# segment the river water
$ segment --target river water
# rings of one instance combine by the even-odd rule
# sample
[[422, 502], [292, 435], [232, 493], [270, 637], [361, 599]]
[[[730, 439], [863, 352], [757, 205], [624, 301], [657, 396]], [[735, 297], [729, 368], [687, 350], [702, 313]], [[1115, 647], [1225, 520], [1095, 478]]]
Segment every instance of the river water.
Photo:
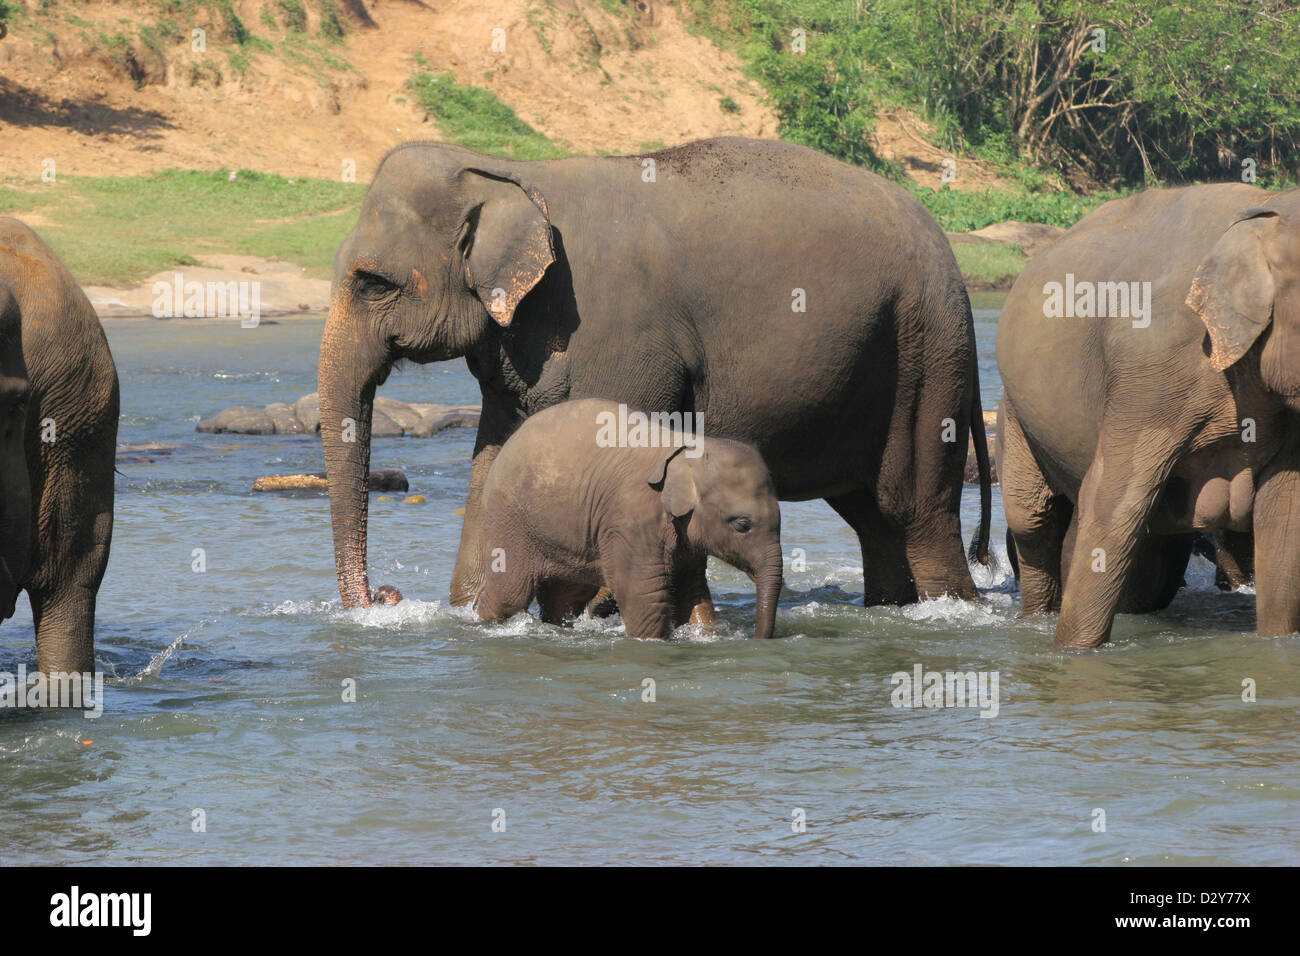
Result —
[[[1163, 615], [1118, 617], [1112, 644], [1098, 652], [1065, 655], [1052, 650], [1052, 620], [1018, 621], [1018, 595], [1006, 571], [981, 572], [979, 602], [939, 600], [901, 609], [861, 608], [861, 560], [853, 533], [821, 502], [783, 503], [784, 551], [802, 550], [802, 570], [789, 569], [773, 642], [749, 642], [754, 592], [743, 574], [715, 562], [709, 572], [724, 623], [719, 634], [680, 632], [671, 644], [626, 639], [613, 619], [554, 629], [526, 616], [488, 627], [446, 604], [474, 433], [375, 441], [373, 467], [402, 467], [427, 504], [372, 501], [371, 582], [396, 584], [408, 599], [396, 607], [343, 611], [334, 583], [327, 497], [320, 493], [251, 494], [257, 476], [324, 469], [317, 438], [197, 435], [193, 424], [227, 406], [294, 399], [313, 390], [321, 320], [297, 317], [247, 330], [232, 322], [117, 320], [106, 327], [122, 381], [122, 443], [176, 443], [175, 453], [119, 467], [114, 545], [98, 608], [97, 664], [108, 676], [104, 715], [0, 710], [0, 863], [779, 863], [1022, 864], [1300, 864], [1300, 637], [1254, 637], [1252, 595], [1217, 593], [1210, 565], [1194, 557], [1187, 588]], [[893, 707], [891, 674], [923, 670], [997, 673], [998, 709]], [[462, 362], [397, 370], [382, 394], [414, 401], [478, 402], [477, 388]], [[36, 666], [30, 612], [22, 599], [17, 616], [0, 627], [0, 671]], [[976, 300], [985, 408], [996, 407], [996, 299]], [[963, 518], [968, 538], [978, 519], [977, 488], [966, 489]], [[995, 489], [994, 547], [1005, 569], [1004, 523]], [[344, 681], [356, 681], [356, 702], [344, 702]], [[1242, 701], [1244, 680], [1252, 679], [1257, 700]], [[192, 570], [200, 548], [207, 570]]]

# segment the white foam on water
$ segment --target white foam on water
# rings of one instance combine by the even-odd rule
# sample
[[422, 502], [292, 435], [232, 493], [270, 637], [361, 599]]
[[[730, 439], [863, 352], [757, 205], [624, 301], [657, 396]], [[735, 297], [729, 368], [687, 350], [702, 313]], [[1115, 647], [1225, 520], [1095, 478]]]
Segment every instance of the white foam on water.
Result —
[[737, 627], [723, 621], [718, 621], [712, 624], [687, 624], [674, 631], [673, 640], [685, 643], [698, 644], [707, 644], [750, 639], [753, 627]]
[[1012, 602], [1009, 595], [986, 595], [990, 599], [1001, 597], [1006, 600], [997, 602], [1001, 607], [995, 607], [993, 602], [983, 600], [969, 601], [949, 595], [945, 595], [900, 608], [902, 616], [910, 621], [950, 624], [960, 627], [973, 627], [1006, 624], [1011, 618]]
[[968, 561], [969, 570], [976, 587], [982, 590], [1000, 588], [1014, 582], [1014, 575], [1006, 548], [992, 545], [989, 549], [990, 564], [986, 566], [974, 561]]
[[337, 609], [333, 617], [359, 624], [366, 628], [400, 629], [416, 625], [425, 625], [444, 622], [453, 615], [443, 608], [441, 601], [425, 601], [407, 598], [394, 605], [378, 604], [365, 608]]
[[270, 614], [274, 616], [305, 616], [326, 614], [337, 608], [337, 602], [303, 600], [299, 601], [285, 600], [270, 610]]
[[313, 600], [285, 600], [267, 611], [272, 616], [324, 617], [335, 621], [353, 622], [367, 628], [400, 629], [411, 626], [446, 622], [455, 619], [473, 619], [472, 609], [444, 607], [441, 601], [424, 601], [417, 599], [405, 598], [396, 605], [375, 604], [367, 608], [343, 608], [338, 600], [329, 601]]

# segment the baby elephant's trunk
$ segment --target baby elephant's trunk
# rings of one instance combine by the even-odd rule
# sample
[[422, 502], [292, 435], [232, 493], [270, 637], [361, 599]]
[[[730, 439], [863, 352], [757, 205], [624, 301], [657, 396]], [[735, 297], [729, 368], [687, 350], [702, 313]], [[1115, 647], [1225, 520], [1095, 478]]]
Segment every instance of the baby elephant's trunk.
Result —
[[758, 639], [767, 639], [773, 636], [777, 607], [782, 587], [783, 556], [779, 544], [768, 552], [762, 561], [756, 565], [755, 582], [757, 586], [754, 637]]

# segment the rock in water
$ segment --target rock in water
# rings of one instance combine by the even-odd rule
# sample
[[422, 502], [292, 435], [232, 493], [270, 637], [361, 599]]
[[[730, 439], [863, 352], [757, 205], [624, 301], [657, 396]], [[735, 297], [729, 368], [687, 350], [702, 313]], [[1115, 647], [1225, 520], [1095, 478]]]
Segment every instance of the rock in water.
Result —
[[474, 427], [478, 425], [480, 414], [480, 406], [413, 405], [412, 408], [418, 410], [421, 416], [419, 425], [407, 433], [415, 437], [430, 437], [446, 429], [458, 427]]
[[[307, 489], [328, 490], [328, 481], [325, 473], [313, 473], [272, 476], [265, 476], [256, 480], [252, 490], [256, 492]], [[372, 492], [379, 491], [407, 491], [409, 487], [408, 479], [400, 469], [383, 469], [370, 472], [368, 479], [368, 490]]]
[[368, 491], [400, 491], [405, 492], [410, 488], [406, 475], [399, 469], [384, 469], [370, 472], [368, 483]]
[[373, 410], [371, 432], [371, 438], [396, 437], [403, 437], [404, 431], [400, 424], [377, 406]]
[[[380, 396], [374, 399], [374, 407], [376, 418], [376, 426], [378, 422], [378, 414], [381, 412], [399, 426], [404, 433], [412, 433], [419, 425], [422, 417], [409, 404]], [[372, 435], [377, 434], [372, 427]]]
[[291, 475], [265, 476], [257, 479], [252, 487], [254, 492], [305, 489], [328, 489], [328, 481], [323, 475], [309, 474], [295, 474]]
[[303, 425], [294, 412], [293, 407], [285, 403], [273, 403], [266, 406], [264, 411], [272, 419], [276, 434], [302, 434], [305, 430]]
[[[263, 409], [241, 406], [225, 410], [213, 417], [199, 422], [195, 429], [200, 432], [269, 435], [320, 434], [320, 410], [318, 393], [310, 393], [291, 404], [279, 402], [268, 405]], [[448, 428], [477, 426], [480, 415], [480, 406], [453, 406], [428, 403], [407, 403], [379, 396], [374, 399], [371, 434], [372, 438], [399, 437], [403, 436], [428, 437]]]
[[264, 410], [245, 406], [238, 406], [221, 412], [213, 418], [198, 422], [196, 431], [208, 433], [230, 433], [264, 435], [275, 434], [274, 420]]
[[299, 398], [293, 405], [295, 415], [301, 423], [306, 433], [318, 433], [320, 429], [320, 417], [318, 393], [312, 393]]

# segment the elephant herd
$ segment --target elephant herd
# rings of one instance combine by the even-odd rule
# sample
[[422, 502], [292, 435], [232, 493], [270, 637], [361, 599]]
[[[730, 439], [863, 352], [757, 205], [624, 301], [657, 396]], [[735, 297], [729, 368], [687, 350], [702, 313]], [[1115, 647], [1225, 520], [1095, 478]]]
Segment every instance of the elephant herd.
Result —
[[[371, 415], [376, 392], [400, 358], [425, 363], [465, 357], [483, 398], [451, 599], [491, 620], [537, 605], [554, 624], [615, 601], [630, 636], [668, 638], [676, 625], [715, 619], [705, 570], [710, 554], [748, 573], [756, 584], [755, 636], [771, 637], [783, 578], [779, 500], [824, 499], [859, 536], [866, 606], [977, 594], [962, 545], [959, 511], [968, 443], [978, 463], [982, 509], [969, 557], [989, 562], [990, 479], [970, 300], [949, 243], [931, 216], [906, 191], [874, 174], [789, 143], [732, 138], [701, 141], [647, 155], [514, 163], [435, 143], [410, 143], [387, 154], [364, 198], [357, 224], [339, 249], [319, 365], [319, 393], [338, 586], [345, 607], [401, 600], [393, 587], [370, 588], [366, 557]], [[998, 360], [1004, 388], [995, 453], [1024, 614], [1058, 613], [1057, 644], [1092, 648], [1108, 640], [1115, 613], [1160, 610], [1177, 592], [1198, 532], [1213, 532], [1224, 565], [1254, 574], [1261, 635], [1300, 631], [1300, 191], [1269, 193], [1246, 185], [1209, 185], [1145, 192], [1102, 205], [1030, 262], [1009, 293], [998, 328]], [[52, 251], [23, 224], [0, 220], [0, 616], [11, 616], [19, 590], [30, 596], [42, 672], [92, 669], [94, 605], [111, 541], [118, 384], [108, 345], [90, 304]]]

